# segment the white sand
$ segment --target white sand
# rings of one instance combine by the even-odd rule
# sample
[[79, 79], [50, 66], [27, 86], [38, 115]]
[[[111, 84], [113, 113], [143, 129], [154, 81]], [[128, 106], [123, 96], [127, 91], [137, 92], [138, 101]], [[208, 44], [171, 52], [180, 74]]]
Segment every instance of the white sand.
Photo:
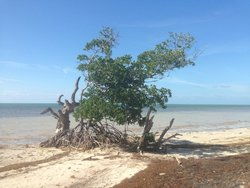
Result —
[[[111, 187], [126, 178], [132, 177], [134, 174], [147, 167], [147, 163], [134, 158], [132, 154], [125, 153], [119, 154], [113, 149], [102, 151], [97, 149], [90, 152], [81, 152], [73, 151], [61, 158], [48, 162], [41, 163], [37, 165], [20, 168], [13, 170], [0, 172], [0, 187], [10, 188], [19, 187], [27, 188], [32, 187], [32, 188], [39, 187], [66, 187], [72, 185], [77, 186], [78, 182], [85, 187]], [[6, 166], [10, 164], [21, 164], [19, 162], [36, 161], [42, 158], [48, 158], [53, 155], [63, 153], [63, 151], [54, 149], [32, 148], [21, 148], [17, 150], [9, 149], [2, 149], [0, 154], [1, 158], [1, 166]], [[23, 159], [19, 158], [18, 156], [23, 156]], [[5, 158], [12, 156], [11, 159]]]
[[[169, 148], [167, 154], [151, 154], [147, 153], [143, 154], [150, 159], [141, 159], [134, 157], [134, 154], [123, 152], [117, 149], [107, 149], [103, 150], [97, 149], [88, 152], [72, 151], [68, 154], [59, 149], [47, 149], [35, 147], [28, 148], [20, 147], [15, 149], [11, 148], [0, 149], [0, 187], [12, 187], [10, 188], [21, 187], [26, 188], [30, 187], [34, 188], [39, 187], [66, 187], [70, 186], [77, 187], [111, 187], [124, 179], [132, 176], [141, 170], [145, 169], [152, 158], [194, 157], [207, 157], [231, 155], [242, 153], [250, 152], [250, 145], [245, 143], [250, 143], [250, 128], [242, 128], [238, 129], [234, 129], [218, 132], [200, 132], [186, 133], [170, 142], [173, 144], [184, 145], [189, 145], [194, 146], [198, 144], [213, 144], [216, 146], [206, 147], [176, 148]], [[229, 144], [231, 148], [225, 147], [221, 147], [220, 144]], [[233, 146], [234, 143], [238, 143], [236, 147]], [[43, 159], [48, 159], [48, 161], [40, 161]], [[10, 170], [8, 165], [13, 165]], [[37, 164], [31, 163], [36, 161]], [[51, 158], [53, 155], [55, 159]]]
[[203, 144], [229, 144], [236, 143], [249, 142], [250, 140], [250, 128], [239, 128], [237, 129], [231, 129], [223, 131], [219, 131], [201, 132], [195, 132], [185, 133], [178, 137], [179, 140], [187, 140], [191, 142]]
[[[213, 157], [224, 156], [235, 155], [243, 153], [250, 153], [250, 128], [239, 128], [237, 129], [231, 129], [223, 131], [196, 132], [184, 133], [176, 138], [170, 140], [170, 144], [180, 146], [172, 148], [170, 146], [167, 150], [167, 154], [166, 156], [170, 157], [187, 158], [192, 157], [196, 158], [205, 157]], [[165, 135], [168, 136], [170, 135]]]

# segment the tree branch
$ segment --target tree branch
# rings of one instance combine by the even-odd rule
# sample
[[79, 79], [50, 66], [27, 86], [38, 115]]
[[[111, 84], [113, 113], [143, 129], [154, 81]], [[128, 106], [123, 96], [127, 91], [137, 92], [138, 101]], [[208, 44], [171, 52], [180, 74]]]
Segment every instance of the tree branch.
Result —
[[51, 113], [54, 118], [59, 119], [59, 115], [55, 112], [51, 109], [53, 108], [51, 108], [50, 107], [46, 109], [42, 112], [39, 114], [45, 114], [49, 112]]
[[148, 110], [146, 117], [146, 122], [148, 122], [150, 117], [151, 111], [152, 113], [152, 109], [151, 106]]
[[147, 121], [147, 125], [145, 126], [144, 133], [149, 133], [153, 125], [153, 122], [154, 116], [153, 116]]
[[172, 126], [174, 122], [175, 119], [173, 118], [170, 122], [169, 126], [164, 129], [159, 138], [157, 144], [159, 147], [162, 143], [162, 140], [167, 132]]
[[165, 142], [171, 139], [172, 138], [179, 136], [180, 136], [182, 135], [178, 133], [174, 133], [176, 134], [172, 135], [169, 137], [165, 139], [164, 138], [164, 142]]
[[146, 145], [145, 137], [150, 131], [153, 125], [153, 120], [154, 116], [153, 115], [150, 119], [150, 115], [152, 111], [152, 107], [151, 109], [150, 107], [145, 118], [145, 126], [141, 137], [139, 141], [139, 144], [137, 148], [138, 151], [142, 151], [142, 148], [147, 146]]
[[87, 83], [86, 87], [82, 89], [80, 100], [80, 103], [82, 101], [84, 92], [88, 87], [89, 85], [89, 83]]
[[78, 77], [78, 78], [75, 84], [75, 89], [72, 94], [71, 99], [73, 104], [74, 103], [75, 104], [76, 103], [75, 98], [76, 92], [78, 91], [79, 87], [78, 88], [79, 82], [79, 81], [81, 77]]
[[61, 98], [65, 95], [60, 95], [57, 102], [58, 104], [63, 106], [64, 104], [65, 103], [61, 102]]

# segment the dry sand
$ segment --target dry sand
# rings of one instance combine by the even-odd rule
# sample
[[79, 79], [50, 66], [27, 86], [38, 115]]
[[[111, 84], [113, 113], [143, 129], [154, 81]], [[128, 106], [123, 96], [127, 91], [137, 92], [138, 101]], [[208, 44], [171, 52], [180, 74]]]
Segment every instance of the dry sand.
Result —
[[1, 158], [0, 177], [0, 187], [67, 187], [79, 183], [84, 184], [84, 187], [111, 187], [127, 177], [131, 177], [136, 173], [146, 168], [147, 163], [134, 158], [132, 154], [123, 153], [121, 156], [115, 149], [106, 149], [102, 151], [98, 149], [88, 152], [71, 151], [71, 152], [53, 149], [35, 148], [20, 148], [16, 150], [10, 149], [2, 149], [0, 154]]
[[167, 156], [172, 156], [180, 158], [187, 158], [192, 157], [196, 158], [211, 157], [216, 157], [234, 155], [245, 153], [250, 153], [250, 128], [240, 128], [236, 129], [231, 129], [223, 131], [198, 132], [187, 133], [183, 134], [177, 138], [172, 139], [168, 148], [167, 149]]
[[79, 187], [111, 187], [119, 183], [123, 180], [131, 177], [138, 172], [146, 168], [152, 159], [158, 158], [165, 159], [196, 157], [198, 158], [220, 156], [235, 155], [241, 153], [250, 153], [250, 128], [243, 128], [217, 132], [200, 132], [186, 133], [170, 142], [165, 153], [158, 154], [144, 153], [142, 157], [137, 154], [129, 153], [113, 148], [103, 150], [97, 149], [88, 152], [72, 151], [66, 151], [59, 149], [51, 149], [40, 148], [36, 146], [12, 148], [8, 148], [0, 147], [0, 187], [26, 187]]

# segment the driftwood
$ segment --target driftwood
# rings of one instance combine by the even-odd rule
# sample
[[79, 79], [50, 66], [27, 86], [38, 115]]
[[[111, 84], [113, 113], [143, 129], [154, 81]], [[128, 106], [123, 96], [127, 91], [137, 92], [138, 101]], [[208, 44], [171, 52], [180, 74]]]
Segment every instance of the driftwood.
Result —
[[164, 129], [161, 134], [157, 142], [158, 147], [160, 147], [162, 145], [163, 141], [163, 139], [168, 130], [172, 127], [173, 124], [175, 119], [173, 118], [170, 122], [169, 126]]
[[[80, 76], [75, 83], [75, 88], [71, 96], [71, 103], [67, 100], [64, 102], [61, 101], [63, 95], [60, 95], [57, 102], [61, 107], [56, 113], [52, 108], [49, 107], [40, 114], [50, 113], [53, 117], [57, 119], [56, 135], [49, 139], [41, 143], [40, 146], [45, 147], [69, 147], [78, 148], [89, 149], [100, 146], [106, 144], [123, 144], [127, 142], [122, 132], [112, 126], [107, 124], [103, 124], [100, 122], [92, 122], [85, 120], [81, 118], [78, 125], [74, 128], [70, 129], [70, 115], [75, 109], [79, 104], [75, 98], [76, 94], [79, 89], [79, 86]], [[81, 92], [81, 101], [84, 92], [88, 85]]]
[[69, 116], [79, 104], [79, 103], [75, 101], [75, 95], [79, 88], [78, 85], [79, 85], [80, 77], [79, 77], [76, 82], [75, 84], [75, 88], [72, 94], [71, 98], [71, 102], [70, 102], [67, 100], [65, 100], [64, 104], [61, 100], [61, 99], [63, 96], [64, 95], [60, 95], [57, 102], [61, 107], [61, 108], [57, 113], [53, 111], [50, 107], [44, 110], [44, 111], [40, 113], [43, 114], [50, 112], [51, 113], [53, 117], [57, 119], [56, 134], [59, 134], [57, 133], [68, 131], [70, 127], [70, 121]]
[[[162, 132], [160, 136], [156, 142], [154, 139], [154, 141], [150, 143], [150, 141], [146, 139], [148, 135], [149, 137], [150, 135], [150, 131], [153, 126], [153, 120], [154, 116], [150, 117], [150, 115], [152, 111], [152, 109], [150, 108], [147, 113], [146, 117], [145, 118], [145, 126], [141, 137], [140, 138], [139, 143], [137, 149], [137, 151], [142, 152], [148, 148], [146, 147], [149, 147], [154, 150], [159, 150], [163, 144], [165, 142], [171, 139], [172, 138], [179, 136], [181, 134], [175, 133], [175, 134], [168, 137], [169, 138], [164, 139], [164, 137], [169, 130], [172, 126], [174, 122], [175, 119], [173, 118], [170, 122], [170, 123]], [[153, 134], [155, 138], [155, 134], [151, 133], [152, 136]]]
[[152, 111], [152, 110], [150, 107], [145, 118], [145, 124], [143, 132], [141, 137], [139, 141], [139, 143], [137, 149], [138, 151], [143, 150], [146, 146], [147, 145], [148, 145], [146, 138], [146, 137], [149, 133], [153, 125], [153, 120], [154, 116], [153, 115], [150, 119], [150, 115]]

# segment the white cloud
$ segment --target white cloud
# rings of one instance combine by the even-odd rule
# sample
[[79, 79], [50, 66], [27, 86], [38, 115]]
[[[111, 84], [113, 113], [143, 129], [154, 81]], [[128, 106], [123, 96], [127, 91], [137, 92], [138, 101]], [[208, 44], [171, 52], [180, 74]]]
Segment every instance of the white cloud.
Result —
[[9, 67], [17, 69], [34, 70], [34, 69], [37, 70], [45, 71], [56, 70], [61, 72], [65, 74], [67, 74], [71, 72], [74, 72], [72, 68], [67, 67], [63, 67], [56, 65], [45, 65], [32, 63], [32, 64], [23, 63], [11, 61], [0, 61], [0, 65]]
[[207, 86], [207, 85], [199, 83], [189, 81], [180, 79], [175, 77], [171, 78], [168, 80], [168, 82], [173, 83], [187, 85], [191, 85], [192, 86], [206, 88]]
[[188, 85], [196, 87], [204, 88], [209, 89], [216, 89], [225, 90], [229, 90], [233, 92], [238, 92], [245, 93], [249, 92], [249, 96], [250, 94], [250, 84], [248, 85], [239, 84], [229, 83], [225, 83], [211, 84], [207, 84], [195, 82], [190, 81], [186, 80], [178, 79], [180, 78], [173, 77], [168, 79], [167, 82], [177, 84]]
[[16, 102], [55, 102], [58, 96], [56, 93], [50, 92], [44, 92], [36, 91], [25, 89], [5, 89], [0, 91], [0, 103], [3, 102], [11, 102], [9, 103]]
[[70, 68], [63, 68], [62, 71], [66, 74], [67, 74], [73, 70]]
[[249, 39], [243, 39], [245, 40], [237, 41], [231, 41], [226, 43], [220, 44], [207, 45], [205, 46], [202, 54], [200, 55], [203, 56], [207, 56], [219, 54], [224, 53], [243, 53], [250, 52], [249, 41], [250, 43]]
[[0, 65], [2, 66], [2, 65], [10, 67], [17, 68], [25, 69], [29, 68], [28, 64], [22, 63], [11, 61], [0, 61]]
[[[234, 84], [217, 84], [219, 85], [214, 85], [214, 88], [223, 89], [227, 89], [237, 92], [250, 92], [250, 85]], [[250, 96], [250, 93], [249, 94]]]
[[14, 83], [12, 82], [17, 83], [21, 83], [21, 81], [16, 79], [8, 78], [0, 77], [0, 84], [2, 84], [7, 82], [11, 82]]

